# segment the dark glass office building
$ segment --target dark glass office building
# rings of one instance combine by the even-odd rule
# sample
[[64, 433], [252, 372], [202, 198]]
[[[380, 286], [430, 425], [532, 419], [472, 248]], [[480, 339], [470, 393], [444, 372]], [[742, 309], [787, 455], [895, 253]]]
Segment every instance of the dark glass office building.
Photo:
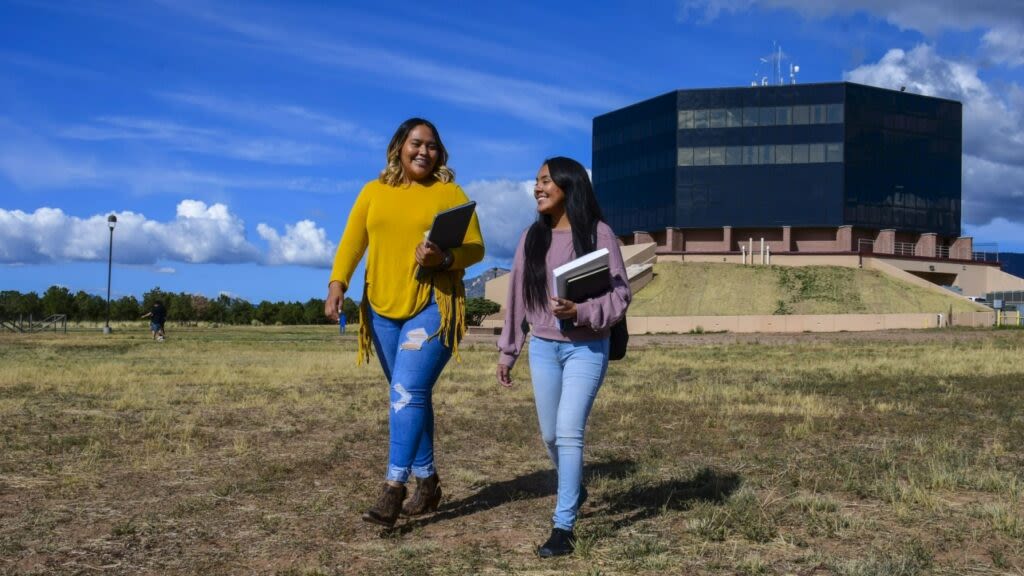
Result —
[[865, 238], [880, 230], [895, 230], [897, 235], [933, 233], [940, 237], [940, 245], [960, 235], [961, 185], [962, 107], [959, 102], [844, 82], [717, 89], [679, 90], [596, 117], [593, 123], [593, 172], [595, 189], [610, 225], [622, 236], [639, 231], [692, 230], [722, 228], [861, 229]]

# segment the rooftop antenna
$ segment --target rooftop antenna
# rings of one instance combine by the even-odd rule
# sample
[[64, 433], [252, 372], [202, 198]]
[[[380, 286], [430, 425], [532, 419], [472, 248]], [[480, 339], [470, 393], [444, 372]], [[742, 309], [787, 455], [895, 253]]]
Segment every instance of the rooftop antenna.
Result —
[[[751, 86], [756, 86], [759, 84], [756, 78], [760, 77], [760, 86], [767, 86], [772, 84], [781, 86], [786, 83], [783, 70], [782, 61], [788, 59], [782, 48], [776, 41], [773, 41], [772, 51], [768, 56], [759, 58], [761, 64], [766, 64], [770, 67], [770, 71], [767, 75], [755, 74], [755, 81], [751, 81]], [[789, 67], [789, 84], [796, 84], [797, 75], [800, 71], [800, 67], [790, 62]]]

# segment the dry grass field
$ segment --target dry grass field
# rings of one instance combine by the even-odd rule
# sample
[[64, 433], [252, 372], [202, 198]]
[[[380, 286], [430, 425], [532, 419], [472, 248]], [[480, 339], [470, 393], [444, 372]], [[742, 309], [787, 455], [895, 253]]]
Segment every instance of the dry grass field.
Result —
[[142, 330], [0, 337], [0, 574], [404, 574], [789, 574], [812, 575], [1024, 574], [1024, 330], [770, 336], [721, 334], [638, 338], [626, 361], [613, 363], [590, 422], [586, 474], [590, 495], [578, 528], [579, 548], [573, 557], [541, 561], [532, 551], [546, 536], [554, 500], [554, 482], [537, 431], [525, 361], [514, 373], [518, 387], [504, 392], [493, 381], [493, 342], [467, 341], [461, 364], [450, 364], [435, 391], [439, 467], [446, 495], [438, 513], [383, 531], [362, 523], [358, 514], [371, 503], [384, 472], [387, 432], [386, 386], [378, 367], [354, 366], [354, 340], [326, 328], [170, 329], [168, 341], [154, 344]]

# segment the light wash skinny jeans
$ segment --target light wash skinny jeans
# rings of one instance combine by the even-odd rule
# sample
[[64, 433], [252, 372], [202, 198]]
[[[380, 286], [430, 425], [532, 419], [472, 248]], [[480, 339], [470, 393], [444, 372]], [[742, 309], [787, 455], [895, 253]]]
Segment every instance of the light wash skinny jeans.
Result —
[[609, 338], [579, 342], [563, 342], [548, 340], [531, 335], [529, 351], [530, 369], [542, 438], [557, 471], [558, 481], [557, 503], [553, 519], [554, 528], [572, 530], [575, 523], [582, 479], [584, 436], [587, 419], [607, 369], [609, 348]]
[[381, 316], [371, 309], [373, 343], [388, 382], [390, 391], [389, 424], [390, 441], [387, 480], [405, 483], [411, 473], [418, 478], [426, 478], [435, 473], [433, 448], [434, 418], [432, 403], [432, 391], [436, 381], [452, 354], [451, 348], [443, 345], [440, 337], [424, 340], [435, 333], [440, 325], [440, 316], [437, 304], [432, 298], [421, 312], [408, 319], [392, 319]]

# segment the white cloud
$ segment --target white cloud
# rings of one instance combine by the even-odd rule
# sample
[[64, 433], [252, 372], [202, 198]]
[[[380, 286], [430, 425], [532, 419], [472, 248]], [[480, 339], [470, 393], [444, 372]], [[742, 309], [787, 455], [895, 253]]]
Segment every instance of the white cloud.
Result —
[[1024, 252], [1024, 223], [1012, 221], [999, 217], [984, 225], [978, 226], [965, 225], [963, 234], [974, 237], [975, 244], [979, 243], [998, 242], [1000, 252]]
[[293, 225], [286, 225], [283, 237], [276, 230], [266, 224], [260, 223], [257, 227], [258, 234], [268, 243], [269, 249], [266, 260], [270, 264], [280, 264], [299, 265], [326, 268], [331, 266], [335, 253], [335, 245], [327, 240], [325, 230], [309, 220], [303, 220]]
[[[212, 262], [221, 263], [252, 261], [258, 257], [258, 251], [245, 239], [243, 222], [228, 212], [222, 204], [207, 206], [202, 202], [187, 200], [179, 204], [176, 220], [164, 223], [147, 219], [144, 215], [131, 212], [115, 213], [118, 220], [114, 233], [114, 260], [119, 263], [154, 265], [160, 260], [200, 263]], [[106, 214], [82, 218], [68, 215], [56, 208], [39, 208], [34, 213], [0, 210], [0, 261], [7, 263], [32, 263], [62, 261], [94, 261], [107, 259], [110, 239]]]
[[473, 181], [465, 186], [466, 193], [473, 200], [477, 201], [477, 213], [486, 247], [487, 259], [501, 262], [511, 259], [522, 233], [536, 218], [536, 203], [533, 198], [533, 183], [529, 181], [515, 181], [507, 179]]
[[931, 37], [945, 30], [985, 30], [982, 45], [985, 55], [994, 62], [1015, 66], [1024, 65], [1024, 5], [1020, 0], [907, 0], [899, 2], [888, 0], [832, 0], [825, 2], [818, 0], [679, 0], [679, 20], [696, 19], [708, 24], [724, 13], [737, 13], [755, 8], [774, 9], [791, 9], [808, 18], [823, 18], [835, 15], [862, 13], [871, 14], [903, 30], [916, 30]]
[[[149, 219], [144, 215], [128, 211], [115, 213], [117, 222], [114, 232], [113, 256], [115, 263], [156, 266], [159, 262], [172, 261], [190, 263], [258, 263], [271, 265], [288, 264], [323, 267], [330, 266], [334, 246], [327, 242], [324, 230], [307, 219], [286, 227], [283, 237], [266, 224], [258, 224], [258, 234], [268, 242], [269, 252], [265, 255], [247, 239], [244, 221], [222, 204], [208, 204], [195, 200], [184, 200], [178, 204], [174, 220], [163, 222]], [[68, 261], [102, 261], [107, 259], [110, 239], [106, 213], [83, 218], [67, 215], [60, 209], [45, 207], [30, 213], [0, 209], [0, 263], [16, 265]], [[162, 265], [157, 272], [172, 274], [177, 270]]]
[[862, 66], [847, 73], [846, 78], [854, 82], [889, 88], [904, 86], [911, 92], [954, 99], [964, 102], [963, 120], [964, 184], [963, 189], [964, 221], [971, 224], [982, 224], [1000, 215], [1015, 220], [1024, 220], [1024, 92], [1019, 85], [1012, 84], [998, 91], [982, 80], [975, 65], [943, 58], [929, 45], [919, 45], [908, 52], [898, 49], [890, 50], [879, 62]]

